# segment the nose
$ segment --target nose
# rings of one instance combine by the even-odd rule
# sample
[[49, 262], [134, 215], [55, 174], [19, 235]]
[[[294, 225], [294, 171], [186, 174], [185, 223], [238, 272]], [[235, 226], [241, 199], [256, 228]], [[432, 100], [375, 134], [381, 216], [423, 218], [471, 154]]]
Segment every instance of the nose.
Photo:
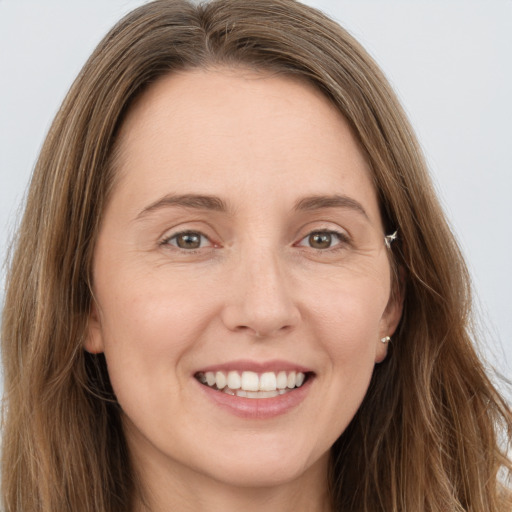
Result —
[[284, 267], [284, 262], [280, 261], [278, 256], [267, 250], [264, 255], [260, 250], [258, 254], [242, 257], [228, 280], [230, 286], [229, 295], [222, 312], [222, 319], [226, 327], [232, 331], [245, 332], [255, 337], [268, 337], [290, 331], [297, 325], [300, 319], [300, 312], [292, 290], [292, 285]]

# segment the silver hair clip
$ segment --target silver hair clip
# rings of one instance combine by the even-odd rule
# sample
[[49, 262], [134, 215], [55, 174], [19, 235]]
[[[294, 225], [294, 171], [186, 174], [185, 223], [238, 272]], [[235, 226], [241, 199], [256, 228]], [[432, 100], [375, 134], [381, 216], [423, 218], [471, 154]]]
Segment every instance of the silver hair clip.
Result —
[[389, 249], [391, 248], [391, 244], [397, 237], [398, 230], [395, 231], [395, 232], [389, 235], [387, 235], [384, 237], [384, 241], [387, 248]]

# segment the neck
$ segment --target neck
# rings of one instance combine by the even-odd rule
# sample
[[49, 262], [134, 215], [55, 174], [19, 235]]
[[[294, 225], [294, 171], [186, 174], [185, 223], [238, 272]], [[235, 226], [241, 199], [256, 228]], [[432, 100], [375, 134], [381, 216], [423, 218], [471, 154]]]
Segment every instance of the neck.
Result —
[[263, 509], [267, 512], [333, 512], [328, 490], [328, 465], [329, 455], [327, 454], [296, 478], [286, 482], [279, 482], [274, 485], [250, 486], [235, 485], [181, 466], [172, 467], [168, 465], [164, 468], [157, 464], [135, 464], [139, 469], [139, 486], [142, 491], [136, 501], [133, 512], [166, 512], [173, 509], [182, 512], [233, 512], [241, 510], [245, 512], [259, 512]]
[[146, 494], [144, 501], [140, 500], [135, 505], [134, 512], [166, 512], [170, 510], [178, 510], [182, 512], [233, 512], [241, 510], [245, 512], [260, 512], [264, 510], [268, 512], [331, 512], [332, 510], [329, 498], [326, 492], [321, 494], [313, 493], [305, 488], [301, 489], [281, 488], [241, 489], [219, 485], [217, 486], [204, 487], [195, 493], [187, 492], [191, 489], [177, 489], [173, 486], [166, 489], [164, 493], [151, 491]]

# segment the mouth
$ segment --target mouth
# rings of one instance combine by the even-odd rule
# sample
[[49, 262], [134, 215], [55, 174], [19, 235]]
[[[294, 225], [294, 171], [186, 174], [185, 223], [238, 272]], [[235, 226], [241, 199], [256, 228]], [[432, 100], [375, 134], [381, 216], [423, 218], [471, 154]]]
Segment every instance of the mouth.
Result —
[[215, 391], [229, 395], [252, 399], [265, 399], [278, 397], [289, 393], [303, 386], [312, 376], [312, 372], [291, 371], [281, 370], [276, 372], [270, 371], [259, 373], [251, 371], [241, 371], [231, 370], [229, 371], [215, 371], [197, 372], [194, 376], [201, 384]]

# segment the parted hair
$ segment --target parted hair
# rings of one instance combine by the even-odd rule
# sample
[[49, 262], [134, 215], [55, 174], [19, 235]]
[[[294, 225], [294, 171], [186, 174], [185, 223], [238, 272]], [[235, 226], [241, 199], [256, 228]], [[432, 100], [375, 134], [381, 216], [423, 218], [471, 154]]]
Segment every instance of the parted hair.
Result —
[[104, 207], [115, 184], [116, 136], [130, 105], [152, 82], [173, 71], [219, 66], [242, 67], [294, 77], [316, 86], [347, 119], [368, 161], [387, 233], [398, 230], [398, 240], [391, 245], [396, 290], [404, 299], [403, 316], [385, 361], [376, 367], [366, 397], [351, 423], [332, 448], [329, 486], [334, 510], [341, 512], [503, 512], [512, 508], [510, 447], [512, 420], [510, 407], [491, 382], [473, 345], [470, 276], [436, 197], [421, 152], [406, 117], [385, 77], [367, 53], [343, 28], [318, 11], [291, 0], [219, 0], [198, 5], [181, 0], [156, 0], [131, 12], [106, 35], [82, 69], [64, 101], [50, 129], [34, 171], [24, 210], [9, 262], [1, 338], [5, 381], [3, 420], [2, 493], [4, 512], [130, 512], [139, 489], [122, 428], [121, 412], [110, 386], [103, 356], [88, 354], [83, 347], [92, 300], [92, 256]]

